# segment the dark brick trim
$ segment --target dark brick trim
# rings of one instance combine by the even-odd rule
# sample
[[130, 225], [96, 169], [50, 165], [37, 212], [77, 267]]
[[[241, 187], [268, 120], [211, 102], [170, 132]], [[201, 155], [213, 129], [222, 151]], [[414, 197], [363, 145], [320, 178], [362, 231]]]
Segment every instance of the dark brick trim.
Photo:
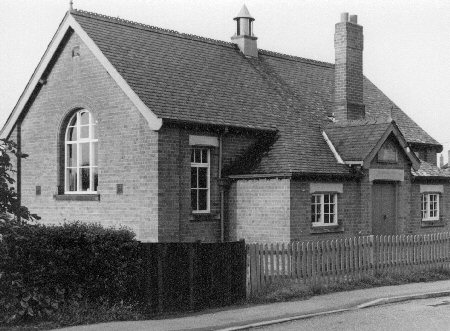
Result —
[[413, 176], [413, 180], [414, 182], [430, 184], [435, 183], [448, 183], [450, 180], [450, 175], [449, 177], [445, 176]]
[[61, 194], [59, 195], [54, 195], [54, 199], [60, 201], [100, 201], [100, 195], [98, 194]]
[[192, 213], [189, 218], [189, 221], [194, 222], [207, 222], [216, 221], [220, 220], [220, 215], [217, 214], [217, 215], [209, 213]]

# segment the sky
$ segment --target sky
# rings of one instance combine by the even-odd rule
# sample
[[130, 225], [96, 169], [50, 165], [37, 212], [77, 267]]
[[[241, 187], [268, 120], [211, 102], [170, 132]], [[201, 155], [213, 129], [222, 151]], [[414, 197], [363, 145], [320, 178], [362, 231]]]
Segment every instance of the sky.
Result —
[[[447, 152], [450, 148], [450, 0], [379, 0], [375, 1], [335, 0], [246, 0], [245, 3], [254, 19], [254, 32], [258, 39], [258, 48], [334, 63], [334, 25], [339, 21], [342, 11], [358, 15], [358, 23], [364, 27], [364, 74], [416, 122], [444, 146], [444, 156], [447, 163]], [[69, 0], [0, 0], [0, 127], [4, 124], [19, 98], [58, 26], [69, 7]], [[235, 30], [233, 18], [244, 4], [242, 0], [74, 0], [74, 8], [126, 19], [164, 28], [221, 40], [229, 41]]]

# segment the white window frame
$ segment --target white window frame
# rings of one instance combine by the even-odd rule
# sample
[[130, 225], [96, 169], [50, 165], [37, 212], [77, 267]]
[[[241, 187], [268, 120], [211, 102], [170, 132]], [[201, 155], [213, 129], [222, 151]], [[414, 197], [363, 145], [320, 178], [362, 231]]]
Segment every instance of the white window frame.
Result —
[[[97, 142], [97, 164], [98, 162], [98, 138], [93, 139], [96, 128], [96, 123], [91, 112], [85, 109], [81, 109], [71, 116], [66, 127], [64, 139], [65, 139], [64, 150], [64, 194], [96, 194], [98, 190], [91, 190], [94, 186], [94, 169], [97, 169], [97, 177], [98, 175], [98, 164], [92, 166], [95, 155], [94, 152], [93, 144]], [[86, 144], [89, 143], [89, 177], [90, 181], [88, 190], [84, 191], [82, 189], [81, 169], [84, 168], [80, 165], [81, 159], [81, 144]], [[89, 117], [88, 128], [89, 126], [89, 138], [81, 138], [81, 127], [87, 125], [81, 125], [81, 113], [88, 113]], [[68, 167], [68, 145], [76, 145], [77, 156], [76, 167]], [[74, 192], [69, 190], [69, 169], [76, 169], [77, 179], [77, 188]], [[76, 139], [72, 141], [68, 140], [68, 134], [71, 127], [70, 125], [75, 116], [76, 118], [76, 128], [77, 132]]]
[[[319, 209], [318, 217], [316, 217], [316, 221], [313, 221], [313, 213], [311, 209], [311, 223], [313, 227], [321, 227], [334, 226], [338, 225], [338, 194], [335, 192], [325, 192], [321, 193], [311, 193], [311, 207], [314, 205], [318, 206], [320, 210]], [[328, 215], [333, 215], [332, 222], [330, 223], [325, 223], [324, 217], [325, 213], [325, 196], [329, 194], [332, 198], [332, 202], [330, 204], [334, 205], [334, 213], [328, 213]], [[313, 203], [313, 198], [319, 198], [318, 203]]]
[[[421, 213], [422, 221], [435, 221], [439, 220], [440, 216], [440, 194], [435, 192], [426, 192], [428, 193], [423, 193], [421, 197]], [[434, 202], [435, 204], [436, 202], [436, 208], [432, 208]], [[433, 216], [429, 216], [433, 213], [435, 213], [435, 215]], [[436, 199], [437, 200], [432, 199], [432, 197]]]
[[[203, 214], [210, 213], [210, 191], [211, 187], [210, 182], [210, 163], [211, 165], [210, 158], [210, 148], [202, 146], [191, 146], [191, 156], [195, 150], [199, 150], [202, 156], [202, 151], [206, 150], [207, 154], [207, 163], [202, 162], [198, 163], [191, 160], [191, 168], [207, 168], [207, 180], [206, 184], [207, 196], [207, 206], [206, 210], [199, 210], [199, 205], [198, 192], [200, 189], [198, 186], [198, 180], [199, 176], [197, 171], [197, 188], [191, 188], [191, 192], [196, 189], [197, 193], [197, 209], [193, 209], [191, 213], [198, 214]], [[192, 177], [191, 180], [192, 182]]]

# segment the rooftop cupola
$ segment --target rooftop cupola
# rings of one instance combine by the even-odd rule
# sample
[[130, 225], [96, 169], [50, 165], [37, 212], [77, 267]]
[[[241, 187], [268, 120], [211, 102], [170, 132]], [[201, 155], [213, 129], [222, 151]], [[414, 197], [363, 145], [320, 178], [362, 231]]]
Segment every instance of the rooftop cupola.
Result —
[[236, 22], [236, 30], [235, 35], [231, 37], [232, 41], [236, 43], [243, 54], [248, 57], [258, 57], [257, 41], [256, 43], [257, 38], [253, 34], [253, 21], [255, 20], [250, 14], [246, 6], [244, 4], [243, 6], [238, 14], [234, 19]]

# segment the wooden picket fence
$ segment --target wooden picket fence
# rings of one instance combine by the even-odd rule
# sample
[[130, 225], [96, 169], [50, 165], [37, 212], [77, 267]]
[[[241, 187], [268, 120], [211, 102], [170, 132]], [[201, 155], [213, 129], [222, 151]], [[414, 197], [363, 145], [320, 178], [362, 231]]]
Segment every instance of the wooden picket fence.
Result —
[[252, 243], [247, 245], [247, 295], [257, 294], [263, 288], [275, 281], [283, 279], [294, 279], [307, 284], [330, 284], [355, 280], [367, 276], [385, 272], [396, 272], [408, 270], [425, 270], [438, 267], [450, 268], [450, 232], [421, 235], [365, 236], [334, 240], [267, 244]]

